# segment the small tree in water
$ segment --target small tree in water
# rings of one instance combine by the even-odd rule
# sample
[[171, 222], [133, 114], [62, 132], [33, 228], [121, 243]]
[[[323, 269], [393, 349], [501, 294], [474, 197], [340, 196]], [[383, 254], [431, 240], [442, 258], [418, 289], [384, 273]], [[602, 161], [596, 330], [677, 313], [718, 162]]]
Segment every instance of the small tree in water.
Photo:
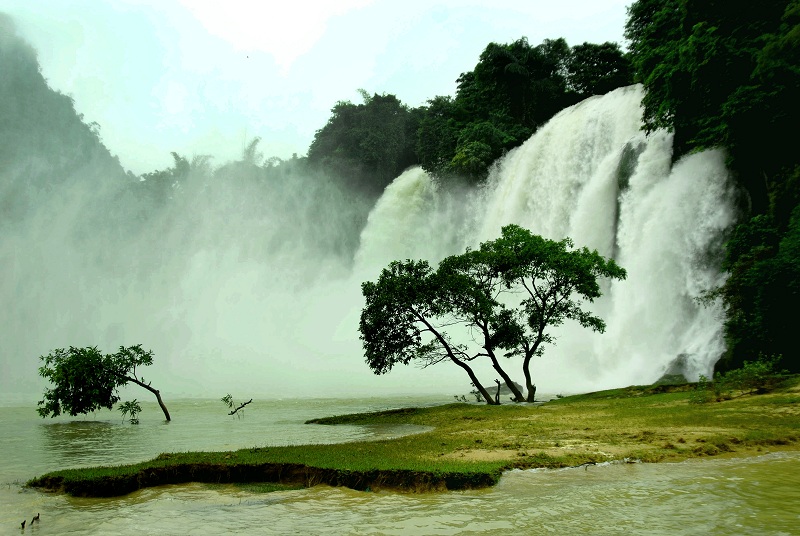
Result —
[[134, 400], [122, 403], [118, 406], [118, 410], [122, 413], [123, 417], [123, 422], [130, 415], [129, 420], [130, 424], [139, 424], [138, 415], [141, 411], [141, 406], [135, 398]]
[[114, 404], [120, 400], [117, 389], [130, 383], [138, 385], [154, 394], [168, 422], [171, 418], [158, 390], [137, 373], [137, 367], [153, 365], [153, 353], [142, 349], [141, 344], [128, 347], [121, 347], [117, 353], [103, 355], [96, 347], [57, 349], [45, 356], [39, 358], [44, 363], [39, 369], [39, 375], [51, 382], [54, 387], [45, 389], [43, 400], [39, 401], [37, 411], [41, 417], [56, 417], [63, 412], [72, 416], [89, 413], [102, 408], [112, 409]]
[[229, 393], [220, 400], [231, 410], [228, 415], [235, 415], [240, 419], [244, 412], [242, 409], [253, 401], [252, 397], [249, 401], [239, 404], [237, 404], [232, 397], [233, 396]]

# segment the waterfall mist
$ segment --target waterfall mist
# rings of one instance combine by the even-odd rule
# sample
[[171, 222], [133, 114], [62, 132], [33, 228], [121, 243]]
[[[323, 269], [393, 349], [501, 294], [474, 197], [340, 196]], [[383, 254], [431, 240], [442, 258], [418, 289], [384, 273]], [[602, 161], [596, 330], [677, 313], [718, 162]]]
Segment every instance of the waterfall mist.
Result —
[[[628, 271], [628, 279], [605, 287], [605, 296], [594, 305], [609, 326], [603, 335], [567, 325], [559, 329], [557, 343], [532, 365], [540, 392], [563, 392], [654, 381], [677, 356], [684, 355], [688, 375], [707, 374], [722, 350], [720, 310], [698, 305], [694, 298], [720, 282], [717, 258], [724, 234], [733, 221], [733, 195], [720, 152], [694, 154], [671, 166], [671, 136], [660, 131], [647, 137], [639, 130], [641, 87], [635, 86], [590, 99], [560, 113], [524, 144], [497, 162], [486, 185], [479, 189], [441, 189], [419, 168], [407, 170], [388, 187], [377, 203], [327, 180], [297, 171], [260, 181], [247, 161], [229, 164], [211, 174], [206, 160], [197, 159], [186, 181], [172, 187], [169, 206], [157, 211], [130, 193], [135, 184], [78, 176], [38, 196], [35, 211], [3, 229], [0, 257], [6, 276], [0, 282], [0, 336], [3, 398], [28, 400], [41, 394], [38, 356], [60, 347], [97, 345], [103, 352], [138, 343], [155, 351], [155, 365], [143, 373], [158, 389], [171, 396], [328, 396], [438, 392], [448, 395], [469, 392], [468, 378], [457, 368], [441, 365], [422, 371], [405, 366], [376, 378], [364, 363], [357, 328], [361, 306], [360, 282], [376, 277], [382, 267], [394, 259], [424, 258], [433, 262], [498, 236], [501, 226], [515, 222], [551, 239], [570, 238], [615, 259]], [[520, 366], [508, 366], [513, 379], [521, 380]], [[480, 369], [489, 384], [495, 376], [489, 368]]]

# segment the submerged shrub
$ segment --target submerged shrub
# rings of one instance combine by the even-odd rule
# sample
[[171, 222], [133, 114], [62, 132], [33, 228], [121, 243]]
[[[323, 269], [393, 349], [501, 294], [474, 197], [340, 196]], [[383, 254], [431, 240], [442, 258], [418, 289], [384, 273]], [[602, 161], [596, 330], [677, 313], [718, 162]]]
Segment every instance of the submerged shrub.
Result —
[[124, 402], [118, 405], [118, 410], [122, 413], [123, 417], [123, 422], [129, 415], [129, 420], [130, 424], [139, 424], [138, 414], [142, 411], [140, 405], [136, 399]]

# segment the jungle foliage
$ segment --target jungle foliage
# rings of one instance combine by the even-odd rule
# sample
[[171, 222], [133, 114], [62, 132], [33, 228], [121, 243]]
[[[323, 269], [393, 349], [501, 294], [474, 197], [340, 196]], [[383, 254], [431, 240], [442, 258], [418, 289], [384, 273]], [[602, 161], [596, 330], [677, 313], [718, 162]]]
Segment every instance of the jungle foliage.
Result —
[[508, 44], [490, 43], [483, 52], [474, 70], [460, 75], [455, 98], [436, 96], [424, 107], [419, 129], [417, 151], [420, 165], [435, 177], [442, 179], [465, 178], [472, 182], [483, 180], [493, 162], [509, 150], [520, 145], [557, 112], [590, 96], [604, 93], [633, 82], [629, 60], [616, 43], [606, 43], [599, 45], [587, 43], [570, 48], [564, 39], [547, 39], [537, 46], [531, 46], [525, 37]]
[[520, 145], [557, 112], [589, 96], [604, 93], [633, 82], [630, 62], [616, 43], [595, 44], [587, 43], [570, 48], [564, 39], [546, 40], [538, 46], [531, 46], [525, 37], [508, 44], [490, 43], [482, 53], [474, 70], [459, 75], [456, 96], [435, 96], [418, 108], [409, 108], [392, 94], [372, 95], [359, 89], [364, 102], [357, 105], [347, 101], [337, 102], [327, 124], [317, 132], [308, 152], [309, 163], [326, 169], [359, 186], [379, 193], [389, 182], [407, 167], [418, 164], [438, 179], [480, 181], [485, 178], [492, 163], [509, 150]]
[[379, 195], [388, 184], [406, 168], [417, 163], [415, 152], [415, 141], [417, 124], [419, 120], [419, 111], [410, 109], [392, 94], [370, 95], [362, 89], [363, 104], [354, 104], [348, 101], [340, 101], [333, 107], [331, 116], [326, 125], [317, 132], [308, 150], [308, 160], [313, 166], [324, 169], [345, 180], [351, 185]]

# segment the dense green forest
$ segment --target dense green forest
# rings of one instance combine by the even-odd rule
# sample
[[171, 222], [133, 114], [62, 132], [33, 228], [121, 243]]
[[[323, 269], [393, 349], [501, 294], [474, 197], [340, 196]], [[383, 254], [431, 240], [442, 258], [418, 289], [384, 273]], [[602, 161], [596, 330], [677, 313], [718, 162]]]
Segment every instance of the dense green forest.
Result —
[[632, 73], [629, 59], [616, 43], [593, 44], [589, 43], [570, 47], [564, 39], [546, 40], [535, 47], [522, 38], [509, 44], [490, 43], [482, 53], [474, 69], [458, 76], [456, 97], [436, 96], [419, 108], [409, 108], [391, 94], [370, 95], [362, 89], [363, 105], [346, 101], [337, 103], [327, 124], [317, 132], [308, 152], [309, 164], [348, 178], [360, 186], [378, 193], [401, 172], [411, 165], [420, 165], [435, 178], [445, 181], [464, 179], [471, 183], [484, 180], [492, 163], [509, 150], [520, 145], [557, 112], [582, 100], [632, 83]]
[[[196, 225], [213, 231], [213, 220], [223, 220], [232, 208], [253, 227], [271, 225], [258, 200], [278, 197], [289, 208], [280, 215], [296, 227], [310, 227], [309, 213], [330, 223], [328, 231], [317, 229], [303, 235], [316, 246], [345, 254], [353, 253], [371, 204], [397, 175], [410, 166], [420, 165], [442, 184], [461, 182], [476, 184], [486, 179], [493, 161], [523, 142], [557, 112], [588, 97], [639, 81], [645, 86], [644, 128], [649, 131], [664, 128], [674, 131], [674, 160], [690, 152], [721, 146], [727, 150], [729, 169], [741, 188], [741, 222], [731, 233], [720, 268], [729, 274], [726, 284], [707, 296], [725, 303], [728, 352], [717, 365], [723, 371], [761, 354], [784, 356], [780, 366], [800, 372], [800, 360], [791, 339], [792, 309], [800, 289], [800, 156], [790, 133], [800, 117], [800, 2], [784, 0], [757, 3], [684, 0], [639, 0], [630, 5], [626, 27], [627, 51], [615, 43], [568, 45], [564, 39], [549, 39], [532, 46], [525, 37], [508, 44], [489, 43], [471, 71], [458, 75], [455, 96], [434, 96], [418, 108], [409, 107], [392, 94], [371, 94], [361, 89], [362, 104], [343, 101], [334, 104], [329, 120], [316, 133], [306, 155], [289, 159], [263, 158], [257, 137], [246, 146], [239, 160], [216, 166], [210, 156], [188, 157], [173, 153], [173, 166], [136, 177], [126, 172], [102, 144], [99, 125], [86, 125], [68, 97], [50, 89], [41, 74], [34, 50], [15, 36], [10, 20], [0, 15], [0, 114], [4, 119], [0, 128], [0, 227], [14, 225], [36, 211], [39, 200], [64, 183], [103, 176], [106, 183], [86, 187], [104, 192], [103, 202], [87, 213], [88, 228], [124, 239], [143, 226], [171, 226], [174, 215], [187, 212], [168, 209], [184, 203], [197, 203]], [[339, 197], [344, 214], [316, 214], [309, 207], [316, 197]], [[306, 176], [302, 193], [287, 184]], [[281, 248], [281, 244], [265, 244], [252, 247]]]

